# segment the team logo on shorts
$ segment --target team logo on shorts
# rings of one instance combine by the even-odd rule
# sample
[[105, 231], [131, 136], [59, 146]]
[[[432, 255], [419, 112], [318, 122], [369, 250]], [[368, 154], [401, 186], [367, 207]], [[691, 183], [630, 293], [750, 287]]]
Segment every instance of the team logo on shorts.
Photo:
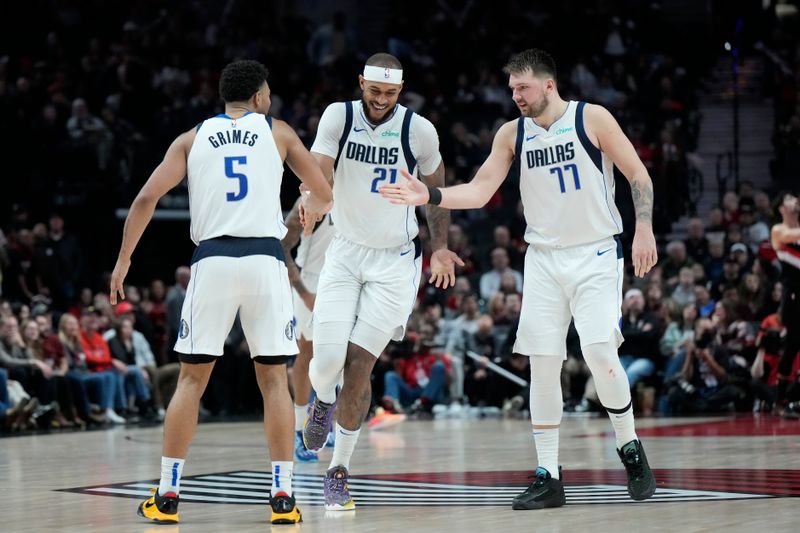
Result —
[[292, 340], [294, 337], [294, 331], [293, 322], [291, 319], [287, 324], [284, 331], [285, 335], [287, 339]]
[[180, 325], [179, 332], [179, 336], [181, 339], [185, 339], [189, 335], [190, 329], [188, 323], [184, 320], [182, 318]]

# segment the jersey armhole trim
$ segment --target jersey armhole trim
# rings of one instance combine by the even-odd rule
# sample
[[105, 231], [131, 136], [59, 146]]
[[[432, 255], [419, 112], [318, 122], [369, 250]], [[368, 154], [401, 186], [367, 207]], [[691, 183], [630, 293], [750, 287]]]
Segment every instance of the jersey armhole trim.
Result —
[[266, 122], [267, 122], [270, 129], [271, 130], [273, 129], [272, 118], [272, 117], [267, 115], [266, 117], [265, 115]]
[[345, 124], [339, 142], [339, 146], [336, 158], [334, 164], [334, 170], [338, 168], [338, 163], [340, 158], [353, 123], [353, 106], [351, 100], [344, 103], [345, 105]]
[[202, 121], [197, 124], [195, 132], [197, 133], [201, 127], [203, 125], [204, 121]]
[[519, 182], [521, 175], [522, 161], [521, 157], [524, 134], [524, 117], [520, 116], [517, 121], [517, 130], [515, 144], [514, 164], [509, 174], [512, 180]]
[[407, 108], [405, 114], [403, 121], [401, 131], [401, 144], [409, 173], [413, 174], [417, 164], [417, 161], [410, 148], [410, 125], [414, 112]]
[[575, 126], [577, 135], [584, 149], [590, 157], [599, 171], [603, 173], [602, 157], [600, 149], [592, 144], [585, 131], [584, 120], [583, 114], [586, 102], [580, 101], [577, 106], [575, 121]]

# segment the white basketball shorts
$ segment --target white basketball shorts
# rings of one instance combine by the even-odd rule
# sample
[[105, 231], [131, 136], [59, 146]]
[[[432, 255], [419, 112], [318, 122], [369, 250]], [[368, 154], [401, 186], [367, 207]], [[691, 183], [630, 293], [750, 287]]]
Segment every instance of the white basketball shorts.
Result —
[[611, 237], [597, 242], [566, 248], [558, 249], [529, 246], [525, 259], [523, 298], [518, 333], [513, 352], [525, 355], [537, 355], [566, 357], [566, 337], [571, 318], [573, 317], [582, 346], [596, 343], [614, 341], [618, 347], [623, 339], [619, 326], [621, 315], [621, 295], [623, 275], [623, 262], [621, 245], [617, 239]]
[[[421, 248], [417, 239], [407, 245], [382, 249], [370, 248], [353, 243], [338, 234], [329, 245], [320, 277], [313, 316], [314, 327], [331, 322], [340, 322], [352, 324], [362, 321], [373, 328], [386, 333], [386, 341], [403, 339], [406, 325], [415, 303], [421, 277]], [[358, 340], [350, 336], [352, 342], [361, 345]]]
[[279, 240], [271, 238], [245, 238], [221, 237], [201, 242], [192, 259], [191, 276], [182, 310], [180, 332], [174, 350], [184, 354], [222, 355], [224, 344], [238, 311], [243, 329], [252, 357], [292, 355], [298, 353], [293, 324], [292, 294]]

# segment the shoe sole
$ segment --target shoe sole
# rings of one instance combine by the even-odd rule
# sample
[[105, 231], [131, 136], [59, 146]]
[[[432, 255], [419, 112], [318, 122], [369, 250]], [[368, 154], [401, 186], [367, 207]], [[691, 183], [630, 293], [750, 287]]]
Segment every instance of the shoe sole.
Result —
[[[316, 431], [317, 427], [311, 423], [310, 419], [308, 419], [303, 429], [302, 436], [304, 445], [308, 451], [316, 453], [323, 449], [327, 442], [329, 432], [326, 427], [323, 433]], [[317, 442], [318, 446], [314, 446], [310, 441], [315, 440], [322, 442]]]
[[548, 508], [556, 508], [564, 506], [566, 502], [564, 499], [559, 502], [554, 503], [544, 502], [532, 502], [512, 501], [512, 510], [538, 510]]
[[296, 524], [302, 522], [302, 514], [298, 510], [298, 514], [296, 518], [292, 517], [287, 517], [273, 512], [270, 523], [274, 525], [287, 524]]
[[336, 504], [331, 505], [325, 504], [326, 511], [342, 512], [351, 511], [355, 511], [356, 507], [354, 502], [351, 502], [351, 505], [343, 506]]

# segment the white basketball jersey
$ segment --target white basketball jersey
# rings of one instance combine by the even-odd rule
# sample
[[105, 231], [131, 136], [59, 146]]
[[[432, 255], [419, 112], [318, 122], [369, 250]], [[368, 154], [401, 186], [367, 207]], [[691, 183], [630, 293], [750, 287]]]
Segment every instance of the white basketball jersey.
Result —
[[614, 189], [613, 162], [587, 139], [583, 122], [584, 102], [570, 101], [564, 114], [547, 129], [540, 127], [531, 118], [519, 118], [516, 151], [520, 166], [520, 190], [527, 226], [524, 239], [531, 244], [546, 247], [562, 248], [599, 241], [622, 232], [622, 221], [614, 201]]
[[336, 158], [333, 189], [334, 202], [332, 213], [338, 233], [351, 242], [373, 248], [387, 248], [405, 245], [418, 235], [418, 227], [414, 207], [395, 205], [380, 196], [378, 189], [382, 185], [404, 181], [400, 169], [407, 170], [417, 176], [417, 168], [426, 175], [432, 174], [441, 162], [436, 131], [430, 122], [401, 105], [397, 105], [391, 118], [377, 126], [371, 125], [364, 115], [362, 101], [332, 103], [321, 117], [317, 137], [310, 151]]
[[310, 236], [302, 235], [297, 250], [295, 262], [301, 268], [304, 273], [319, 275], [325, 262], [325, 256], [328, 246], [336, 234], [336, 230], [330, 212], [319, 222]]
[[280, 202], [280, 190], [283, 172], [283, 163], [274, 140], [269, 119], [261, 114], [250, 112], [236, 120], [222, 114], [206, 120], [198, 126], [195, 139], [188, 157], [187, 168], [191, 223], [191, 238], [195, 243], [220, 236], [245, 237], [272, 237], [280, 239], [286, 234]]

